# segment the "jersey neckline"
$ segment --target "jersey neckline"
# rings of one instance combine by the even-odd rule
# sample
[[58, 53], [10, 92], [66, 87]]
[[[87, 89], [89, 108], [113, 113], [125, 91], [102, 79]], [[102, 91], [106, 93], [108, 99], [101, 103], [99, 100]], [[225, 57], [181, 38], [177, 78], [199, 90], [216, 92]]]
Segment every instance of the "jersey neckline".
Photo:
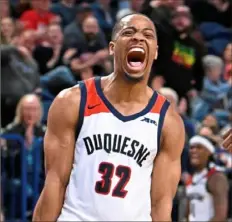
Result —
[[118, 111], [110, 102], [105, 96], [101, 87], [101, 77], [96, 77], [94, 80], [97, 93], [101, 99], [102, 101], [115, 117], [124, 122], [130, 121], [138, 118], [150, 112], [154, 105], [156, 101], [158, 95], [154, 90], [154, 92], [149, 101], [146, 107], [141, 111], [137, 113], [131, 115], [125, 116]]

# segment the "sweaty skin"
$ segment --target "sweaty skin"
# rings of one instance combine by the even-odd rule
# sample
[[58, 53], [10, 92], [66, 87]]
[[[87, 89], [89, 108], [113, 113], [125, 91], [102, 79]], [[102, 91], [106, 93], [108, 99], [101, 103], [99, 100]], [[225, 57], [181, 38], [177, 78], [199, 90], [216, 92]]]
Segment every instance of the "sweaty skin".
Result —
[[[157, 56], [157, 44], [155, 28], [151, 20], [143, 15], [137, 14], [124, 17], [122, 21], [121, 29], [117, 32], [116, 38], [109, 44], [110, 54], [114, 56], [114, 73], [101, 79], [101, 86], [106, 97], [119, 113], [125, 116], [134, 114], [140, 112], [148, 104], [153, 92], [147, 85], [149, 75], [153, 61]], [[81, 97], [79, 87], [75, 87], [63, 91], [58, 95], [49, 111], [48, 124], [47, 132], [45, 138], [45, 149], [46, 179], [44, 188], [35, 209], [33, 217], [33, 221], [56, 221], [60, 214], [63, 205], [65, 192], [69, 179], [72, 168], [74, 152], [75, 138], [75, 131], [78, 120], [80, 97]], [[183, 123], [180, 116], [170, 106], [166, 114], [161, 135], [161, 141], [160, 150], [154, 162], [154, 166], [152, 175], [151, 194], [151, 200], [152, 206], [151, 211], [152, 221], [171, 221], [172, 202], [175, 195], [181, 172], [180, 158], [184, 144], [185, 135]], [[145, 68], [138, 72], [132, 72], [126, 63], [126, 59], [127, 53], [130, 47], [138, 45], [145, 48], [146, 54], [145, 60], [146, 64]], [[131, 81], [125, 77], [125, 72], [132, 78], [139, 81]]]

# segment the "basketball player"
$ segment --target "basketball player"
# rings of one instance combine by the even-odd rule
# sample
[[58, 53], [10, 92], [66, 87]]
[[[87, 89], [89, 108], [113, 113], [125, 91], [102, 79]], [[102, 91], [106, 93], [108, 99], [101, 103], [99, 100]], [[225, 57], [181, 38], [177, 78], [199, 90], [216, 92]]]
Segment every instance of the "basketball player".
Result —
[[157, 44], [156, 31], [152, 21], [143, 15], [139, 14], [133, 14], [122, 18], [115, 26], [113, 31], [112, 40], [109, 45], [110, 55], [114, 56], [114, 72], [107, 77], [91, 79], [82, 82], [76, 87], [62, 91], [54, 101], [49, 111], [48, 126], [45, 138], [46, 179], [44, 187], [34, 212], [33, 221], [153, 221], [171, 221], [172, 200], [175, 195], [181, 172], [180, 158], [184, 143], [184, 128], [181, 118], [171, 107], [165, 98], [147, 87], [149, 75], [153, 61], [157, 56]]
[[229, 150], [227, 151], [232, 152], [232, 128], [230, 128], [225, 134], [223, 137], [224, 140], [223, 141], [222, 147], [226, 150]]
[[217, 171], [215, 167], [209, 166], [213, 163], [210, 160], [215, 151], [215, 149], [212, 143], [209, 139], [202, 136], [197, 135], [190, 139], [190, 163], [194, 170], [193, 174], [190, 178], [186, 185], [186, 192], [188, 199], [189, 203], [188, 216], [188, 221], [226, 221], [227, 216], [228, 204], [228, 193], [229, 187], [227, 179], [225, 175], [221, 172]]

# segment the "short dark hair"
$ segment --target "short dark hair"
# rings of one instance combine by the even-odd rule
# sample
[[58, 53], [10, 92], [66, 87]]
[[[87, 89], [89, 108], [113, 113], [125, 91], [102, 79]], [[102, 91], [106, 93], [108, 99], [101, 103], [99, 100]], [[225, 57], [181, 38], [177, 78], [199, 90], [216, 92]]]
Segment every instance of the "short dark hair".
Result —
[[147, 18], [148, 19], [152, 22], [152, 20], [148, 17], [145, 15], [141, 13], [132, 13], [128, 14], [119, 19], [115, 24], [112, 31], [112, 37], [111, 35], [112, 40], [115, 40], [116, 38], [116, 36], [120, 30], [121, 30], [123, 26], [123, 22], [122, 21], [125, 17], [135, 15], [140, 15]]

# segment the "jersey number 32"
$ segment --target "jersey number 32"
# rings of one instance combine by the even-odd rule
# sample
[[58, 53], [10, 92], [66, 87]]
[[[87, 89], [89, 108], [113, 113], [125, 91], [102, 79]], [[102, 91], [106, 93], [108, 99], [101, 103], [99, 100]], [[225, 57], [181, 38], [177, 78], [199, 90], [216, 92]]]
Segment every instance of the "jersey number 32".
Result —
[[131, 170], [128, 166], [118, 165], [115, 170], [115, 166], [111, 163], [107, 162], [101, 162], [99, 166], [98, 172], [103, 175], [101, 176], [102, 180], [101, 181], [97, 181], [95, 187], [95, 191], [100, 194], [107, 195], [111, 192], [112, 176], [113, 178], [114, 174], [120, 179], [113, 189], [112, 194], [113, 197], [117, 197], [124, 198], [127, 194], [128, 191], [125, 188], [130, 179], [131, 174]]

